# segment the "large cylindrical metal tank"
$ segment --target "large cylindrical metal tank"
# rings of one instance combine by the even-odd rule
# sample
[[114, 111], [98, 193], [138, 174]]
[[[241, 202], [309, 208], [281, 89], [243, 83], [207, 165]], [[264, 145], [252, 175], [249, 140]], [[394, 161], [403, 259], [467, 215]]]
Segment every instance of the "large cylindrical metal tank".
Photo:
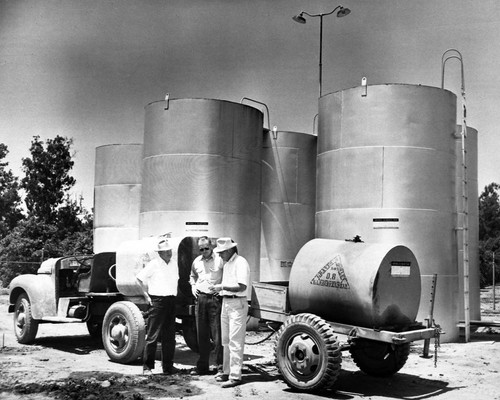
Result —
[[317, 136], [309, 134], [296, 132], [278, 131], [266, 131], [264, 132], [262, 156], [262, 192], [261, 215], [262, 223], [260, 277], [260, 281], [288, 281], [289, 275], [293, 261], [297, 253], [306, 242], [314, 238], [315, 228], [315, 209]]
[[140, 237], [170, 233], [173, 237], [196, 236], [206, 235], [212, 237], [230, 236], [237, 242], [239, 253], [247, 259], [250, 265], [252, 279], [257, 280], [260, 255], [260, 233], [261, 158], [263, 123], [262, 112], [250, 106], [227, 101], [208, 99], [171, 99], [167, 101], [154, 102], [146, 106], [142, 189], [140, 219]]
[[290, 276], [289, 289], [290, 306], [293, 312], [309, 312], [318, 315], [327, 320], [371, 328], [407, 329], [415, 320], [419, 306], [421, 287], [419, 266], [413, 252], [405, 246], [396, 246], [388, 244], [370, 244], [324, 239], [313, 239], [301, 248], [295, 259]]
[[142, 144], [114, 144], [96, 147], [94, 194], [94, 232], [93, 249], [94, 253], [116, 251], [118, 245], [124, 241], [139, 239], [139, 218], [141, 186]]
[[417, 320], [422, 321], [429, 316], [433, 277], [437, 273], [437, 284], [434, 301], [434, 319], [446, 330], [443, 341], [457, 341], [459, 334], [457, 324], [459, 319], [458, 282], [455, 200], [455, 155], [456, 97], [452, 92], [438, 88], [417, 85], [385, 84], [349, 89], [323, 96], [320, 100], [318, 142], [318, 176], [316, 226], [317, 237], [343, 240], [358, 235], [367, 243], [399, 243], [411, 248], [419, 262], [422, 276], [421, 305]]
[[[478, 176], [478, 134], [477, 130], [471, 127], [467, 127], [465, 142], [467, 190], [468, 217], [469, 285], [469, 298], [470, 320], [481, 320], [480, 297], [479, 243]], [[455, 181], [458, 219], [457, 228], [461, 228], [463, 225], [463, 189], [462, 184], [463, 180], [462, 155], [462, 126], [458, 125], [456, 130], [455, 139], [456, 165], [456, 179]], [[459, 278], [459, 301], [460, 319], [465, 320], [464, 307], [464, 283], [463, 279], [464, 273], [463, 268], [464, 264], [463, 245], [463, 230], [457, 229], [458, 256]]]

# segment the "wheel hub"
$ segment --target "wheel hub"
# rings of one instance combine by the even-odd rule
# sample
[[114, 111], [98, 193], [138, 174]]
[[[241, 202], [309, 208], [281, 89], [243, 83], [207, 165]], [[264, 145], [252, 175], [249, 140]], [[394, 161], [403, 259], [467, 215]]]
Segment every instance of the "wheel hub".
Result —
[[293, 370], [302, 375], [309, 375], [314, 373], [317, 369], [320, 363], [320, 357], [317, 344], [307, 335], [295, 336], [288, 348], [288, 358]]
[[16, 320], [17, 326], [19, 329], [23, 329], [25, 325], [26, 317], [25, 313], [24, 312], [20, 312], [22, 313], [19, 313]]
[[128, 329], [126, 325], [121, 322], [113, 324], [110, 330], [110, 343], [115, 349], [115, 351], [122, 351], [124, 347], [126, 347], [127, 343], [129, 339], [128, 334]]
[[122, 341], [124, 340], [126, 333], [126, 327], [123, 325], [119, 324], [112, 327], [111, 332], [111, 337], [113, 340]]

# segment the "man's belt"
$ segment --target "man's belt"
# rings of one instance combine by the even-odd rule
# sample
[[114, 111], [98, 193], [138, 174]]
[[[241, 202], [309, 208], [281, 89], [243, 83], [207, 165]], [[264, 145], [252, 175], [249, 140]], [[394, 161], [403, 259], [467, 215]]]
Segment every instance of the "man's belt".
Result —
[[199, 295], [203, 295], [209, 297], [214, 297], [218, 298], [220, 296], [217, 294], [207, 293], [203, 292], [199, 292]]

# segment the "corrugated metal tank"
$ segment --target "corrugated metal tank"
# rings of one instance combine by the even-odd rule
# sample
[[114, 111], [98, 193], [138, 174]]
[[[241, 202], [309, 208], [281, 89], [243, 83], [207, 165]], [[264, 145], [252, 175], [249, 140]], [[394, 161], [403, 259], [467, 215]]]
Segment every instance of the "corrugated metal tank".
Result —
[[317, 136], [309, 134], [296, 132], [279, 131], [275, 132], [264, 131], [262, 158], [262, 192], [261, 215], [262, 223], [260, 277], [260, 281], [286, 281], [289, 277], [292, 263], [297, 253], [306, 242], [314, 238], [315, 228], [315, 209]]
[[200, 236], [205, 235], [212, 237], [231, 236], [238, 244], [239, 253], [249, 261], [253, 281], [259, 279], [260, 237], [261, 156], [262, 146], [263, 116], [261, 111], [246, 105], [225, 101], [209, 99], [172, 99], [168, 101], [154, 102], [146, 106], [144, 141], [143, 176], [140, 217], [140, 237], [170, 233], [172, 237]]
[[419, 266], [415, 257], [411, 250], [404, 246], [395, 246], [388, 244], [371, 244], [322, 239], [313, 239], [301, 248], [295, 259], [290, 276], [289, 288], [291, 309], [295, 312], [310, 312], [332, 321], [372, 328], [407, 329], [415, 320], [419, 306], [421, 287]]
[[[471, 320], [481, 320], [480, 297], [479, 243], [478, 176], [478, 133], [476, 129], [467, 126], [467, 133], [465, 142], [467, 173], [468, 203], [469, 249], [469, 298], [470, 316]], [[462, 162], [462, 142], [461, 135], [462, 127], [458, 124], [455, 135], [456, 167], [456, 188], [457, 210], [458, 216], [463, 210], [463, 204], [462, 181], [463, 177]], [[459, 277], [459, 301], [460, 319], [464, 321], [464, 296], [461, 294], [464, 292], [463, 271], [463, 241], [462, 230], [457, 230], [458, 255]], [[462, 221], [459, 217], [457, 226], [462, 227]]]
[[443, 341], [458, 341], [457, 325], [459, 314], [455, 200], [455, 156], [456, 96], [451, 92], [437, 88], [417, 85], [385, 84], [349, 89], [323, 96], [320, 100], [319, 108], [316, 237], [344, 240], [358, 235], [367, 243], [393, 243], [402, 244], [412, 249], [419, 263], [422, 276], [421, 306], [417, 318], [421, 322], [429, 315], [433, 274], [439, 274], [434, 305], [434, 318], [446, 331]]
[[94, 236], [93, 247], [94, 253], [116, 251], [118, 245], [124, 241], [138, 239], [139, 231], [139, 218], [141, 187], [141, 176], [142, 154], [143, 148], [141, 144], [114, 144], [96, 147], [94, 191]]

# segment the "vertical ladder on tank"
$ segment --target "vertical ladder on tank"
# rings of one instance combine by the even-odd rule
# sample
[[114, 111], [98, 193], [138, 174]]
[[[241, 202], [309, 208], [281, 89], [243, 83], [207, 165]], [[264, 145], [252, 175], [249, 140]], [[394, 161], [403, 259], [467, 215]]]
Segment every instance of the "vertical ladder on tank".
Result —
[[[461, 140], [461, 159], [462, 175], [461, 179], [462, 199], [462, 228], [461, 226], [462, 234], [463, 260], [463, 280], [464, 302], [465, 338], [465, 342], [469, 342], [470, 338], [470, 312], [469, 289], [469, 225], [468, 216], [469, 212], [468, 203], [467, 159], [467, 153], [466, 140], [467, 134], [466, 111], [466, 101], [463, 62], [461, 53], [455, 49], [449, 49], [442, 55], [442, 67], [441, 86], [444, 90], [444, 77], [445, 63], [450, 59], [459, 59], [461, 66], [461, 87], [462, 109]], [[446, 53], [453, 53], [448, 55]]]

